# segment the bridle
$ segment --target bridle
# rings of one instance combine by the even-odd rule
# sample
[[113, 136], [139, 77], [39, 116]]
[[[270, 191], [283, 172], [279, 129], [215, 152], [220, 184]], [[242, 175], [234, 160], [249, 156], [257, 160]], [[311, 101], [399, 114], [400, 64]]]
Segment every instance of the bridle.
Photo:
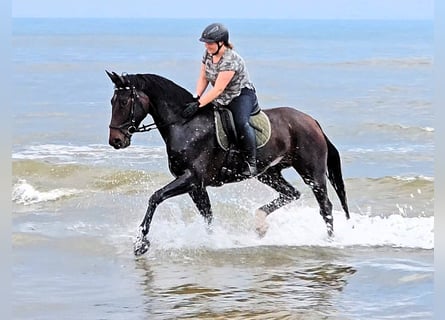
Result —
[[[126, 90], [131, 90], [131, 98], [130, 115], [128, 121], [118, 126], [109, 125], [109, 128], [118, 130], [128, 138], [131, 138], [132, 135], [137, 132], [147, 132], [157, 128], [155, 122], [147, 125], [136, 126], [135, 111], [135, 106], [138, 104], [143, 111], [148, 113], [144, 108], [141, 103], [136, 104], [136, 99], [139, 99], [139, 95], [137, 93], [135, 86], [127, 86], [125, 87], [115, 87], [114, 91], [116, 92]], [[152, 103], [149, 101], [149, 105]]]

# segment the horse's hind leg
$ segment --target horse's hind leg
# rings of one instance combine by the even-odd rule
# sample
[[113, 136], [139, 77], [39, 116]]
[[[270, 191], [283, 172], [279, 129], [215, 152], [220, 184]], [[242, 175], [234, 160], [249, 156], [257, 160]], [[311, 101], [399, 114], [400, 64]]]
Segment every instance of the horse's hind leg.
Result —
[[279, 198], [275, 199], [269, 203], [259, 208], [261, 210], [268, 214], [291, 202], [291, 201], [299, 199], [300, 193], [289, 183], [285, 180], [281, 173], [281, 170], [272, 168], [267, 171], [261, 175], [257, 177], [259, 181], [269, 186], [275, 190], [279, 193]]
[[256, 216], [256, 230], [259, 235], [263, 237], [267, 230], [267, 226], [265, 222], [266, 216], [294, 200], [299, 199], [300, 193], [290, 184], [285, 180], [281, 173], [281, 169], [271, 168], [256, 178], [259, 180], [259, 181], [269, 186], [278, 192], [279, 194], [278, 198], [275, 199], [269, 203], [257, 209]]
[[319, 174], [318, 177], [313, 177], [309, 178], [309, 177], [303, 174], [303, 179], [306, 184], [310, 186], [315, 196], [320, 208], [320, 214], [325, 222], [327, 227], [327, 232], [330, 237], [333, 236], [333, 227], [332, 204], [328, 198], [328, 194], [326, 182], [326, 175]]
[[213, 219], [213, 215], [211, 209], [211, 205], [209, 197], [207, 192], [205, 188], [196, 188], [189, 192], [189, 194], [198, 209], [200, 213], [204, 218], [208, 225], [210, 225]]

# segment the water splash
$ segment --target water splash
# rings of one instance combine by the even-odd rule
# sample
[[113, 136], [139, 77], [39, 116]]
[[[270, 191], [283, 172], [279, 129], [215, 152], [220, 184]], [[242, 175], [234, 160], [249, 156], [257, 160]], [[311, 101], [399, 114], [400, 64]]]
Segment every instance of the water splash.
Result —
[[[178, 218], [172, 221], [171, 219], [166, 220], [161, 216], [153, 220], [152, 226], [149, 236], [152, 246], [151, 250], [160, 251], [181, 250], [212, 250], [268, 246], [308, 246], [338, 248], [357, 246], [372, 247], [384, 246], [404, 248], [434, 249], [434, 217], [422, 217], [410, 218], [397, 214], [386, 217], [361, 215], [353, 212], [351, 220], [346, 220], [342, 211], [334, 211], [334, 222], [335, 234], [334, 238], [328, 238], [326, 231], [326, 227], [316, 208], [295, 206], [280, 209], [266, 219], [269, 227], [264, 237], [260, 238], [255, 231], [255, 219], [254, 214], [246, 217], [252, 223], [247, 228], [246, 224], [228, 227], [226, 217], [216, 218], [210, 233], [207, 229], [202, 218], [198, 215], [190, 221], [185, 221], [178, 211]], [[136, 230], [127, 229], [129, 236]]]

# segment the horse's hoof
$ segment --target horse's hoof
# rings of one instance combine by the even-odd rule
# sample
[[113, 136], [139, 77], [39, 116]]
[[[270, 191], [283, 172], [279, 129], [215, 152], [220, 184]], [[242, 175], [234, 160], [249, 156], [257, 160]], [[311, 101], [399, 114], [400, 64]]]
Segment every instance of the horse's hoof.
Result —
[[329, 229], [327, 230], [328, 236], [331, 240], [334, 236], [334, 233], [332, 229]]
[[264, 211], [258, 208], [255, 214], [255, 230], [257, 234], [260, 238], [263, 238], [265, 235], [268, 229], [268, 224], [266, 221], [267, 213]]
[[145, 237], [143, 238], [138, 238], [136, 242], [134, 244], [134, 253], [137, 257], [138, 256], [142, 255], [148, 251], [150, 244], [150, 243]]
[[260, 239], [264, 237], [265, 236], [267, 232], [267, 228], [265, 229], [260, 228], [256, 228], [256, 233]]
[[214, 231], [213, 230], [213, 226], [209, 224], [210, 225], [206, 225], [206, 231], [208, 235], [212, 235]]

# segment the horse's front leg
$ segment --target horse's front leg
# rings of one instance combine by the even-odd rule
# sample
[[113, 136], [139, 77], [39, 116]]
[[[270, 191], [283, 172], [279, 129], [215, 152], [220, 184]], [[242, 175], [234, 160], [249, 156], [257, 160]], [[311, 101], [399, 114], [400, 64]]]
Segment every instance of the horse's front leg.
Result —
[[138, 234], [136, 240], [134, 244], [134, 251], [135, 255], [142, 255], [148, 250], [150, 243], [147, 237], [154, 212], [158, 205], [165, 200], [172, 197], [189, 192], [194, 188], [194, 177], [189, 170], [184, 173], [184, 174], [178, 177], [173, 181], [168, 184], [162, 188], [158, 190], [151, 195], [146, 213], [142, 222], [140, 226]]

